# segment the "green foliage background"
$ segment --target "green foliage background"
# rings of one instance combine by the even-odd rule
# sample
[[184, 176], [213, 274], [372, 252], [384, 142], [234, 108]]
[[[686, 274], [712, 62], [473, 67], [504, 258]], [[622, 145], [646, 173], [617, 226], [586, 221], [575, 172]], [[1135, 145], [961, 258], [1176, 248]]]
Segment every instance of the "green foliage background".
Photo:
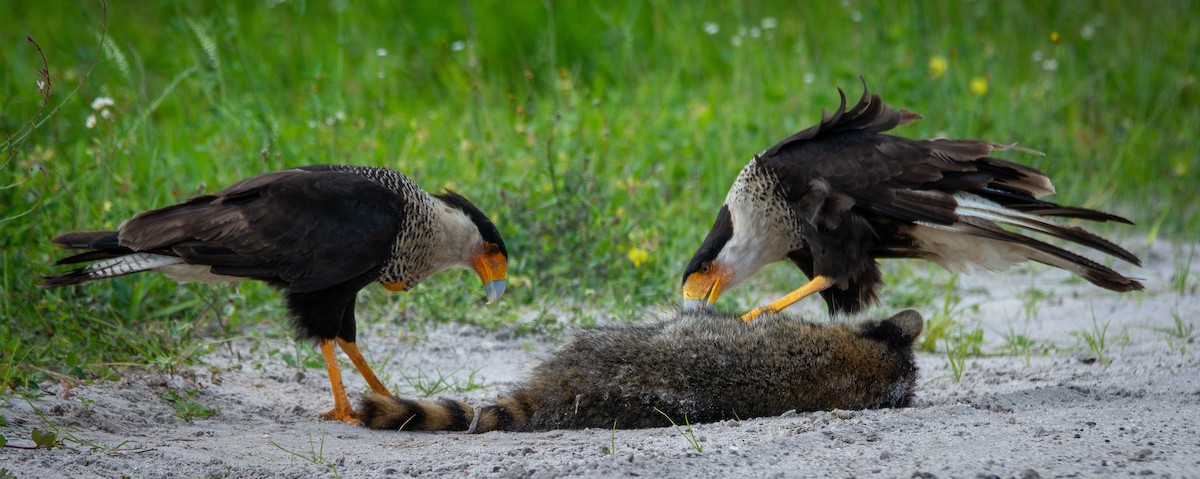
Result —
[[[1200, 126], [1197, 87], [1200, 3], [1099, 1], [789, 2], [784, 1], [410, 2], [336, 0], [235, 2], [7, 2], [0, 14], [0, 151], [0, 259], [4, 296], [0, 309], [0, 380], [25, 387], [50, 372], [78, 376], [106, 375], [119, 362], [172, 366], [195, 356], [192, 335], [236, 334], [244, 318], [284, 326], [277, 297], [261, 285], [178, 287], [150, 274], [58, 291], [35, 288], [57, 254], [45, 240], [67, 230], [110, 229], [138, 211], [167, 205], [260, 172], [313, 163], [383, 165], [404, 171], [430, 190], [452, 186], [482, 207], [504, 232], [511, 253], [509, 294], [501, 305], [481, 308], [482, 291], [470, 273], [443, 273], [408, 295], [366, 294], [363, 320], [387, 322], [463, 319], [489, 324], [516, 321], [523, 311], [543, 310], [542, 319], [582, 307], [621, 308], [677, 300], [680, 271], [707, 230], [734, 176], [752, 155], [836, 107], [839, 85], [853, 101], [860, 93], [859, 75], [889, 102], [921, 113], [927, 119], [896, 131], [903, 135], [983, 138], [1036, 148], [1047, 156], [1005, 155], [1045, 170], [1058, 185], [1057, 201], [1113, 211], [1134, 219], [1140, 227], [1105, 233], [1195, 238], [1200, 231], [1194, 190], [1200, 183], [1194, 137]], [[90, 105], [99, 96], [113, 99], [107, 119]], [[46, 67], [54, 93], [44, 99], [37, 82]], [[798, 272], [768, 274], [766, 282], [795, 282]], [[399, 317], [371, 317], [399, 302]], [[631, 250], [648, 254], [639, 266], [631, 262]], [[944, 73], [929, 67], [944, 60]]]

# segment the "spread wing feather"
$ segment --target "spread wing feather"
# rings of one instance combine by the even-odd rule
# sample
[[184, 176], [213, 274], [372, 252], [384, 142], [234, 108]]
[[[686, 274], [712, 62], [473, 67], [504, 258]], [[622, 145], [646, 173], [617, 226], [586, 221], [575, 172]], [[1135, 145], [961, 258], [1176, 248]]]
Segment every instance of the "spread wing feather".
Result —
[[[872, 233], [835, 231], [848, 225], [926, 225], [1028, 247], [1029, 259], [1071, 270], [1101, 286], [1125, 290], [1141, 285], [1087, 259], [1026, 235], [1030, 232], [1060, 238], [1139, 265], [1138, 257], [1113, 243], [1077, 227], [1064, 226], [1047, 218], [1052, 216], [1130, 223], [1124, 218], [1099, 211], [1060, 205], [1036, 198], [1055, 192], [1050, 180], [1037, 169], [990, 156], [993, 151], [1010, 150], [1041, 154], [1021, 147], [974, 140], [912, 140], [882, 133], [920, 117], [910, 112], [891, 108], [864, 87], [863, 97], [853, 107], [847, 108], [845, 94], [839, 89], [841, 104], [835, 112], [823, 115], [821, 123], [790, 136], [754, 158], [778, 177], [785, 199], [796, 207], [802, 219], [814, 226], [805, 228], [805, 238], [811, 246], [840, 239], [878, 236], [882, 231]], [[878, 244], [879, 249], [898, 251], [901, 245]], [[988, 247], [989, 242], [982, 240], [978, 247]], [[868, 221], [847, 221], [852, 217]]]

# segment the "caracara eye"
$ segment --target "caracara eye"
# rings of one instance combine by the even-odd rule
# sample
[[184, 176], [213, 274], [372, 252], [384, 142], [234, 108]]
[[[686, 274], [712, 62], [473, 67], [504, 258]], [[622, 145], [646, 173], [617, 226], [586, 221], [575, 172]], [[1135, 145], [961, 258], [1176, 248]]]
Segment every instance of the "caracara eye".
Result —
[[493, 255], [499, 253], [499, 246], [494, 243], [487, 243], [485, 246], [484, 251], [486, 254]]
[[699, 272], [702, 274], [706, 275], [711, 273], [712, 269], [712, 263], [710, 262], [704, 262], [700, 267]]

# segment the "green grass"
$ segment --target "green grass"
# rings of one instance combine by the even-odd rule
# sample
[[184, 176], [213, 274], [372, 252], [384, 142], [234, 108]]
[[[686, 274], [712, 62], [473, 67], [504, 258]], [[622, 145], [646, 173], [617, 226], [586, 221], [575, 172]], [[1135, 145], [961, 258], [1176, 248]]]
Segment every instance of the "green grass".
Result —
[[286, 448], [272, 440], [267, 442], [280, 450], [290, 455], [309, 463], [322, 468], [327, 468], [332, 472], [335, 479], [340, 477], [336, 461], [331, 461], [324, 456], [324, 447], [326, 435], [325, 425], [323, 423], [319, 440], [314, 440], [311, 428], [308, 432], [309, 451], [305, 453], [294, 451]]
[[217, 414], [218, 410], [214, 408], [210, 408], [202, 404], [195, 399], [198, 395], [198, 391], [194, 390], [186, 390], [166, 389], [159, 395], [162, 399], [174, 405], [176, 416], [190, 424], [195, 418], [209, 418]]
[[[470, 370], [465, 379], [460, 377], [462, 370], [445, 373], [439, 370], [429, 373], [419, 369], [414, 374], [410, 375], [401, 374], [401, 378], [408, 389], [421, 396], [426, 397], [442, 394], [447, 392], [460, 393], [483, 389], [489, 386], [477, 376], [479, 369]], [[404, 390], [394, 386], [392, 390]]]
[[1078, 349], [1089, 353], [1103, 365], [1107, 366], [1110, 360], [1105, 354], [1108, 347], [1111, 343], [1108, 334], [1109, 321], [1100, 326], [1093, 310], [1092, 315], [1093, 323], [1091, 329], [1083, 329], [1070, 334], [1076, 337], [1079, 342]]
[[1163, 334], [1171, 351], [1186, 355], [1188, 345], [1195, 328], [1194, 323], [1184, 320], [1182, 315], [1177, 311], [1171, 311], [1172, 322], [1172, 326], [1168, 327], [1151, 328]]
[[[35, 287], [57, 255], [46, 239], [68, 230], [112, 228], [138, 211], [167, 205], [264, 171], [312, 163], [383, 165], [403, 170], [428, 189], [455, 188], [479, 204], [499, 226], [511, 250], [509, 293], [500, 304], [482, 307], [482, 290], [470, 273], [441, 273], [407, 295], [364, 294], [364, 304], [394, 306], [403, 318], [362, 317], [362, 321], [470, 321], [497, 327], [517, 322], [524, 307], [548, 310], [529, 329], [587, 320], [589, 307], [623, 312], [651, 302], [677, 301], [679, 273], [710, 225], [731, 181], [750, 156], [835, 108], [837, 85], [856, 97], [861, 75], [891, 103], [922, 113], [927, 119], [897, 132], [907, 136], [979, 137], [1037, 148], [1047, 156], [1004, 155], [1040, 168], [1057, 180], [1057, 201], [1115, 211], [1144, 226], [1102, 231], [1195, 239], [1200, 229], [1193, 189], [1200, 181], [1194, 132], [1200, 130], [1197, 85], [1200, 4], [1180, 1], [1150, 9], [1134, 2], [679, 2], [630, 0], [610, 2], [375, 2], [134, 3], [11, 2], [0, 21], [8, 40], [0, 53], [0, 282], [0, 345], [12, 369], [0, 373], [3, 383], [29, 392], [51, 372], [84, 379], [113, 377], [125, 363], [169, 370], [195, 361], [197, 337], [227, 337], [259, 322], [284, 325], [278, 296], [262, 285], [178, 287], [160, 276], [131, 277], [50, 292]], [[99, 96], [113, 99], [106, 116], [90, 106]], [[771, 275], [794, 284], [798, 272]], [[48, 77], [54, 92], [37, 88]], [[985, 94], [971, 87], [986, 79]], [[929, 68], [944, 59], [941, 75]]]
[[680, 436], [684, 438], [693, 449], [699, 454], [703, 454], [703, 448], [700, 443], [695, 434], [695, 432], [687, 418], [686, 413], [684, 416], [685, 429], [679, 426], [669, 415], [655, 407], [654, 410], [664, 416], [670, 424], [670, 425], [676, 429]]

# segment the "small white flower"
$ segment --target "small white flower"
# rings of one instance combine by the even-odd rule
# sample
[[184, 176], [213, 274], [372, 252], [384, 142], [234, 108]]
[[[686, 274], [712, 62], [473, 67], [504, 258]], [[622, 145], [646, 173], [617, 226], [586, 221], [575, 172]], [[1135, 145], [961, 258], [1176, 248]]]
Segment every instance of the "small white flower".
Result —
[[1080, 30], [1080, 35], [1084, 40], [1088, 40], [1092, 39], [1095, 33], [1095, 27], [1090, 23], [1082, 26]]
[[336, 120], [340, 122], [345, 121], [346, 117], [345, 113], [340, 110], [335, 112], [334, 117]]
[[778, 21], [773, 17], [766, 17], [761, 20], [760, 24], [762, 29], [766, 30], [775, 29], [778, 25]]
[[1038, 51], [1033, 51], [1031, 54], [1031, 61], [1034, 62], [1039, 62], [1042, 60], [1043, 56], [1042, 52]]
[[46, 83], [43, 81], [40, 80], [36, 82], [38, 91], [40, 91], [44, 90]]
[[714, 35], [718, 33], [720, 29], [719, 25], [717, 23], [709, 21], [704, 23], [702, 27], [704, 32], [709, 35]]
[[803, 82], [806, 84], [812, 84], [815, 80], [815, 76], [813, 73], [809, 72], [803, 75]]
[[375, 54], [379, 57], [385, 57], [388, 55], [388, 51], [384, 48], [378, 48], [375, 52]]
[[862, 21], [862, 15], [861, 11], [856, 11], [851, 12], [851, 20], [856, 23], [858, 23]]
[[111, 110], [110, 110], [106, 108], [100, 111], [100, 113], [102, 118], [106, 119], [110, 119], [112, 116]]
[[95, 115], [90, 115], [85, 119], [85, 124], [86, 128], [90, 129], [94, 128], [97, 122]]
[[315, 120], [309, 120], [307, 124], [309, 128], [315, 128], [318, 126], [318, 122]]
[[453, 51], [461, 51], [465, 49], [465, 44], [464, 42], [460, 40], [461, 41], [454, 41], [451, 45], [452, 52]]
[[761, 35], [761, 30], [757, 27], [752, 27], [749, 31], [750, 37], [755, 38], [759, 38]]
[[97, 97], [91, 104], [91, 108], [94, 110], [101, 110], [107, 107], [116, 105], [113, 99], [108, 97]]
[[1047, 71], [1054, 71], [1058, 69], [1058, 64], [1056, 59], [1051, 58], [1049, 59], [1045, 59], [1041, 64], [1042, 68]]
[[328, 126], [333, 126], [335, 123], [335, 119], [332, 117], [327, 117], [324, 121], [324, 123]]
[[734, 47], [738, 47], [741, 46], [742, 42], [742, 38], [739, 34], [735, 36], [731, 37], [731, 43]]

